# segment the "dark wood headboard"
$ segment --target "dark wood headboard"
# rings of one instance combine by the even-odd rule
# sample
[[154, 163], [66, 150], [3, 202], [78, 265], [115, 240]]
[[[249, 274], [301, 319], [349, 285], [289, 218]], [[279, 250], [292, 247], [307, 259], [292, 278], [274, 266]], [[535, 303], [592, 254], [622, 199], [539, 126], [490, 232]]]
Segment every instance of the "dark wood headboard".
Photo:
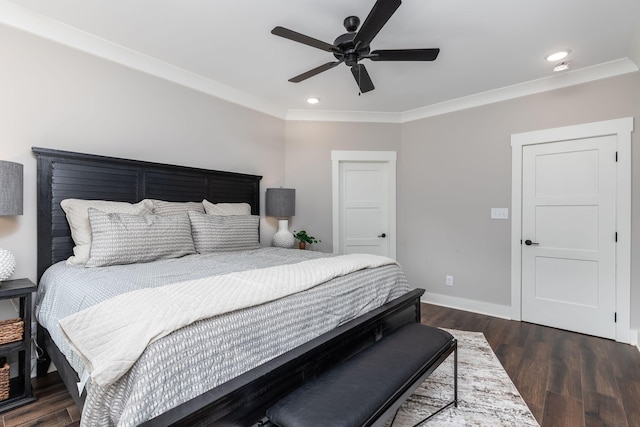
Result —
[[137, 202], [145, 198], [172, 201], [200, 201], [206, 199], [214, 203], [232, 203], [245, 202], [251, 204], [253, 215], [259, 215], [260, 197], [259, 185], [261, 176], [211, 170], [109, 157], [33, 147], [33, 151], [37, 158], [37, 173], [38, 281], [48, 266], [72, 256], [73, 243], [66, 217], [60, 206], [61, 201], [68, 198]]

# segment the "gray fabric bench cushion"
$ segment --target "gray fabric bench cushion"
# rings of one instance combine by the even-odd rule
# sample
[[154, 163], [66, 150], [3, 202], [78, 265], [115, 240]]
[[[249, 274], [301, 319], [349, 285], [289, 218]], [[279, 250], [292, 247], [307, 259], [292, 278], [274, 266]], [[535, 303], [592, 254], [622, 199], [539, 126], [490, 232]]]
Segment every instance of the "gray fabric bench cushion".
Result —
[[281, 427], [315, 427], [319, 426], [344, 427], [362, 426], [382, 408], [398, 397], [397, 394], [418, 376], [425, 372], [443, 353], [450, 349], [455, 341], [452, 335], [442, 330], [422, 324], [415, 323], [404, 326], [347, 360], [300, 387], [279, 401], [266, 412], [270, 421]]

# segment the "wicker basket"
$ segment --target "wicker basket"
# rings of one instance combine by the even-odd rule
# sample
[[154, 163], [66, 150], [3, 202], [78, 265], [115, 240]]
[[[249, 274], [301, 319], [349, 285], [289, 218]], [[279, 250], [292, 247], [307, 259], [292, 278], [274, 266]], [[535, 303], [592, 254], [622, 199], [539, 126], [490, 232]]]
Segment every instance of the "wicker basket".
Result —
[[9, 397], [10, 375], [10, 365], [6, 362], [3, 367], [0, 368], [0, 401], [5, 400]]
[[22, 340], [24, 329], [24, 321], [19, 318], [14, 318], [16, 319], [11, 319], [0, 321], [0, 344], [4, 344], [8, 343]]

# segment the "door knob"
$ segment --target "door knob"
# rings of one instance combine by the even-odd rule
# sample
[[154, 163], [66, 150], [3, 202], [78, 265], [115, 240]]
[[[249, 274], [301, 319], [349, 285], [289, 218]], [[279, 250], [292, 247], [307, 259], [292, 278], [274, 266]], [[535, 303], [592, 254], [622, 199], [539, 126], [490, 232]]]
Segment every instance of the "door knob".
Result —
[[539, 243], [535, 242], [530, 241], [532, 240], [525, 240], [524, 244], [525, 243], [528, 246], [535, 245], [539, 245]]
[[377, 236], [381, 238], [386, 238], [386, 233], [383, 233], [380, 235]]

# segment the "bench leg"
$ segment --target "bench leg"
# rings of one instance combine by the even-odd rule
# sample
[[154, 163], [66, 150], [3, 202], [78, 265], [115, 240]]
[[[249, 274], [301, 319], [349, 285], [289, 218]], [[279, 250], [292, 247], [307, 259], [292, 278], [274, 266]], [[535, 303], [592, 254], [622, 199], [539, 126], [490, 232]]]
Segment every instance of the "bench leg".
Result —
[[458, 355], [457, 339], [454, 345], [454, 368], [453, 366], [454, 374], [454, 396], [453, 400], [424, 419], [413, 426], [413, 427], [417, 427], [426, 422], [430, 419], [444, 410], [448, 408], [453, 405], [456, 407], [458, 406]]
[[454, 354], [454, 402], [456, 408], [458, 405], [458, 356], [457, 339], [455, 343]]

